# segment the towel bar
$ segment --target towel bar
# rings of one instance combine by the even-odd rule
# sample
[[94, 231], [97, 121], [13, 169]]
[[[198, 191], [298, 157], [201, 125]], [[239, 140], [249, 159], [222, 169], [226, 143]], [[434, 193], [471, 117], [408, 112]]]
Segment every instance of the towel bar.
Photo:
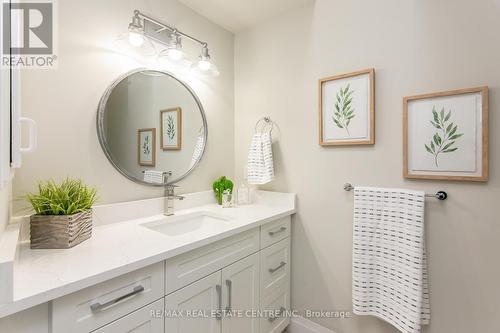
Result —
[[[442, 201], [447, 199], [448, 197], [448, 196], [447, 192], [443, 191], [438, 191], [434, 194], [425, 194], [426, 197], [432, 197]], [[343, 187], [345, 191], [351, 191], [355, 188], [354, 187], [353, 185], [349, 183], [345, 183]]]

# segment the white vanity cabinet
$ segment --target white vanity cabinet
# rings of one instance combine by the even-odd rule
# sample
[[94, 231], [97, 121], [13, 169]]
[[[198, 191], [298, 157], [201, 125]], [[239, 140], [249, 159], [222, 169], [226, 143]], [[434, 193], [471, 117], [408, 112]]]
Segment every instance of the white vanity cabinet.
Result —
[[290, 322], [284, 313], [290, 309], [290, 218], [289, 216], [213, 242], [201, 247], [175, 256], [166, 260], [57, 299], [51, 302], [50, 333], [194, 333], [278, 333], [283, 331]]
[[[221, 325], [220, 318], [213, 316], [205, 317], [203, 312], [210, 313], [219, 309], [222, 299], [221, 272], [218, 271], [191, 284], [165, 297], [165, 332], [174, 333], [178, 333], [183, 332], [187, 333], [194, 332], [221, 333]], [[191, 310], [191, 316], [187, 313]]]
[[[161, 262], [132, 272], [57, 299], [52, 301], [51, 308], [52, 315], [51, 326], [51, 333], [88, 333], [153, 302], [164, 297], [164, 264]], [[119, 333], [128, 331], [115, 331]]]
[[161, 299], [129, 314], [97, 330], [93, 331], [93, 333], [164, 333], [164, 323], [162, 315], [163, 311], [163, 299]]
[[[255, 333], [259, 332], [259, 322], [258, 318], [245, 317], [245, 311], [259, 310], [259, 255], [256, 253], [225, 268], [170, 294], [165, 297], [165, 332], [174, 333], [181, 333], [202, 332], [213, 333], [228, 332]], [[234, 310], [235, 314], [231, 315]]]
[[251, 314], [260, 309], [260, 260], [259, 253], [254, 254], [235, 263], [227, 267], [222, 270], [222, 309], [226, 311], [227, 315], [222, 319], [222, 332], [225, 333], [239, 332], [244, 333], [254, 333], [259, 332], [259, 319]]

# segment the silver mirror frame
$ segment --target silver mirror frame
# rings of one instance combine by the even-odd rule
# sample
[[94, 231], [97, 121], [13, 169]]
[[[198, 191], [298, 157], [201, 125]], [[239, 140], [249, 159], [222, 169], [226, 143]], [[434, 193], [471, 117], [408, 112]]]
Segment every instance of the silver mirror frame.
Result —
[[202, 152], [199, 159], [197, 161], [189, 170], [179, 177], [169, 181], [168, 184], [173, 184], [178, 182], [186, 177], [198, 166], [202, 159], [206, 150], [208, 135], [208, 127], [205, 112], [202, 104], [198, 97], [191, 87], [171, 73], [171, 72], [154, 69], [142, 68], [138, 68], [125, 73], [119, 77], [109, 85], [104, 94], [101, 98], [98, 105], [96, 121], [97, 133], [100, 144], [108, 160], [115, 168], [119, 172], [128, 179], [139, 184], [158, 187], [165, 185], [163, 184], [155, 184], [146, 182], [129, 174], [129, 173], [115, 162], [109, 149], [104, 132], [104, 117], [106, 105], [111, 94], [115, 87], [122, 81], [131, 75], [142, 72], [149, 72], [160, 73], [169, 76], [177, 81], [190, 92], [200, 110], [204, 129], [204, 144]]

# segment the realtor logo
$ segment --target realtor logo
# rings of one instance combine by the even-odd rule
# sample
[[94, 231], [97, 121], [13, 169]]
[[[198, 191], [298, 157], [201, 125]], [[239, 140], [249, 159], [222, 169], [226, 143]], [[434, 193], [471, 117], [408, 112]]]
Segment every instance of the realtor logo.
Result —
[[41, 67], [50, 68], [54, 67], [54, 63], [57, 58], [54, 54], [54, 5], [52, 1], [47, 0], [36, 2], [4, 2], [2, 10], [2, 66], [15, 67]]

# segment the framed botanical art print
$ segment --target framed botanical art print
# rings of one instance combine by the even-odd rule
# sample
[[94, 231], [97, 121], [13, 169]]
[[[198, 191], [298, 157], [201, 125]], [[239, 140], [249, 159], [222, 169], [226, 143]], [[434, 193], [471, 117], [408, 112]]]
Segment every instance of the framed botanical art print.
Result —
[[351, 73], [324, 78], [319, 80], [319, 143], [323, 146], [346, 145], [370, 145], [375, 143], [374, 116], [374, 69], [368, 69]]
[[138, 129], [138, 164], [142, 166], [155, 166], [156, 162], [156, 128], [146, 128], [144, 129]]
[[404, 145], [403, 154], [403, 174], [405, 178], [451, 180], [488, 181], [488, 87], [475, 88], [450, 91], [408, 97], [404, 97], [403, 134]]
[[176, 107], [160, 111], [161, 138], [161, 150], [180, 150], [182, 141], [182, 111], [180, 107]]

